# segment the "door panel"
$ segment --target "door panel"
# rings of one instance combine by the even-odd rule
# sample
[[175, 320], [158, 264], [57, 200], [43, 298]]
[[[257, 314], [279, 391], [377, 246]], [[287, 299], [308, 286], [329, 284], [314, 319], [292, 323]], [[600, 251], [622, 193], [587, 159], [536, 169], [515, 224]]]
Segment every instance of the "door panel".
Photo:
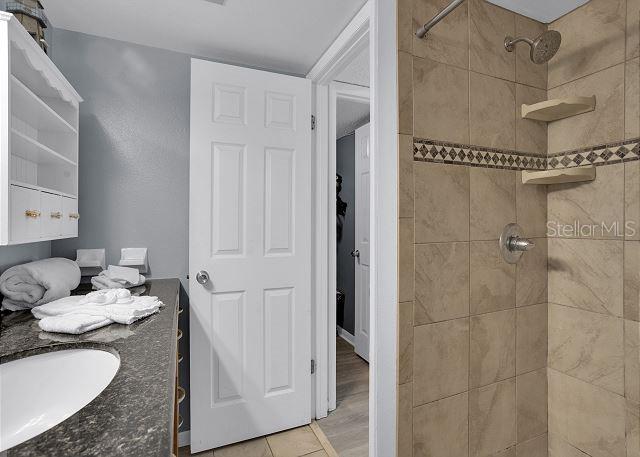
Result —
[[355, 225], [356, 237], [356, 248], [359, 252], [359, 256], [355, 260], [356, 300], [355, 345], [355, 352], [367, 361], [369, 356], [370, 298], [370, 179], [370, 124], [366, 124], [355, 131], [356, 153], [355, 167], [356, 171], [356, 221]]
[[[191, 447], [196, 452], [310, 423], [311, 387], [310, 360], [310, 248], [311, 242], [310, 159], [311, 139], [310, 124], [311, 88], [308, 80], [193, 59], [191, 75], [190, 240]], [[195, 279], [199, 270], [207, 270], [211, 280], [202, 286]]]

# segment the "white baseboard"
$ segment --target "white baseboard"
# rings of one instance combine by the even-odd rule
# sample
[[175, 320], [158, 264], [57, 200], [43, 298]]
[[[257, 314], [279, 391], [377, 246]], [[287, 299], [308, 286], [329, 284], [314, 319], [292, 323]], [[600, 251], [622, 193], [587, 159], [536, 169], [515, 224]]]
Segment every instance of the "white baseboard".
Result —
[[337, 333], [339, 337], [340, 337], [352, 346], [355, 346], [355, 339], [354, 335], [353, 335], [344, 329], [339, 326], [335, 326], [337, 327]]
[[179, 432], [178, 435], [178, 447], [182, 447], [190, 445], [190, 430], [186, 430], [188, 431]]

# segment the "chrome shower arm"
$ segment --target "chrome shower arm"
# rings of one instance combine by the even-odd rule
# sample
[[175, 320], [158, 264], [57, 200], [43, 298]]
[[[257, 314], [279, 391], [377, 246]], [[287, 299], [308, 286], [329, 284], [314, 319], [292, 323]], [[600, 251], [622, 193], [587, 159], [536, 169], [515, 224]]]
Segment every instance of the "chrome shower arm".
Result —
[[525, 37], [519, 37], [515, 38], [508, 36], [506, 36], [504, 44], [505, 48], [508, 52], [512, 52], [514, 49], [516, 43], [521, 42], [525, 42], [529, 44], [531, 46], [533, 46], [534, 42], [530, 39]]
[[416, 36], [419, 38], [424, 38], [427, 34], [429, 30], [464, 2], [466, 0], [453, 0], [451, 3], [425, 24], [416, 31]]

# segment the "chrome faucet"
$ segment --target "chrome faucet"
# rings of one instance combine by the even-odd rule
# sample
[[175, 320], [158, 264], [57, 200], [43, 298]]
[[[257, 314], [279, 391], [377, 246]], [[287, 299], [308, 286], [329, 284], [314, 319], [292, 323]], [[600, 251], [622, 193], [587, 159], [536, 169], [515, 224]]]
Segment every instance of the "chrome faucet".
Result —
[[512, 223], [505, 227], [500, 237], [499, 244], [502, 256], [507, 263], [513, 264], [517, 263], [520, 258], [525, 251], [529, 251], [535, 247], [535, 243], [532, 241], [523, 237], [521, 228], [518, 224]]

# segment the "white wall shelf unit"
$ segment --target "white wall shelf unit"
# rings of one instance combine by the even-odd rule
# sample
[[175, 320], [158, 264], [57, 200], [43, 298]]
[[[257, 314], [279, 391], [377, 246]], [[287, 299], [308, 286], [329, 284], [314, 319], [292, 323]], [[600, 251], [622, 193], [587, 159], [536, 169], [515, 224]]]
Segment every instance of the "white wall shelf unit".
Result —
[[83, 100], [49, 58], [36, 43], [12, 14], [0, 12], [0, 245], [17, 244], [73, 237], [78, 233], [78, 200], [79, 105]]

